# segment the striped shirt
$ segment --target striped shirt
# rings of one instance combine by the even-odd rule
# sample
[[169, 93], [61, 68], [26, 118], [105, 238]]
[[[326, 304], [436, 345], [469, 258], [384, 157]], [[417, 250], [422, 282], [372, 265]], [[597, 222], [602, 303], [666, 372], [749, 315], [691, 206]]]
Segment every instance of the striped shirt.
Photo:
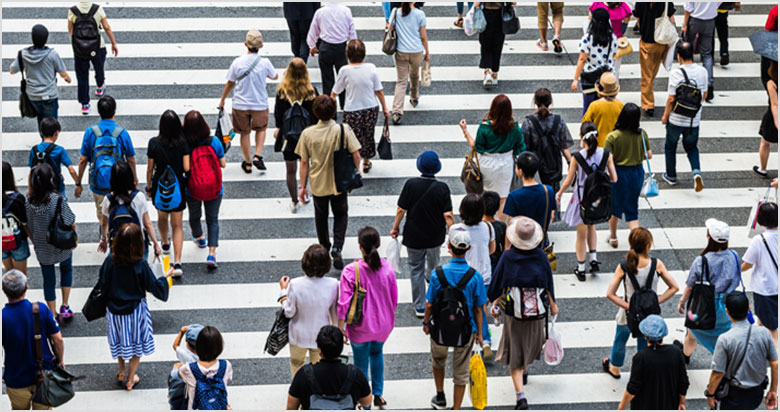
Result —
[[59, 193], [52, 192], [47, 202], [40, 205], [34, 205], [28, 201], [26, 205], [26, 209], [28, 221], [28, 228], [33, 237], [33, 241], [35, 253], [38, 260], [41, 265], [53, 265], [64, 261], [71, 257], [71, 251], [58, 249], [47, 242], [49, 224], [54, 217], [58, 199], [62, 198], [61, 214], [65, 225], [71, 225], [75, 223], [75, 216], [68, 204], [67, 200], [63, 198]]

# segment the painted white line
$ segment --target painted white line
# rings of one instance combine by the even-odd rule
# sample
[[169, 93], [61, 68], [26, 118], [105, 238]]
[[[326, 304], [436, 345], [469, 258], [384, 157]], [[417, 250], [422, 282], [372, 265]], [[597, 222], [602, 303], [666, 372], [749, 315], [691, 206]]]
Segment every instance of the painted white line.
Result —
[[[108, 1], [100, 3], [108, 9], [129, 7], [132, 8], [176, 8], [191, 7], [190, 3], [174, 1], [160, 2], [132, 1]], [[216, 2], [199, 2], [198, 7], [281, 7], [281, 2], [269, 1], [264, 1], [258, 2], [238, 2], [234, 1]], [[37, 2], [33, 7], [38, 8], [67, 8], [72, 6], [71, 2], [55, 1]], [[368, 8], [377, 8], [381, 7], [380, 2], [374, 1], [347, 1], [342, 3], [351, 8], [355, 7]], [[30, 2], [16, 2], [3, 2], [2, 8], [31, 8]], [[437, 1], [427, 2], [427, 7], [440, 6], [446, 6], [454, 8], [451, 2]], [[760, 5], [773, 4], [767, 1], [752, 1], [748, 2], [742, 2], [743, 5]], [[535, 10], [535, 5], [521, 3], [516, 6], [519, 8], [527, 8]], [[588, 4], [574, 2], [575, 5], [584, 6]], [[381, 13], [381, 9], [378, 9], [378, 13]]]
[[[465, 142], [457, 125], [401, 125], [391, 127], [391, 137], [394, 143], [438, 143]], [[759, 139], [757, 132], [761, 121], [713, 120], [703, 120], [700, 124], [700, 131], [699, 138], [730, 138]], [[4, 151], [30, 150], [32, 146], [40, 143], [40, 138], [37, 132], [9, 132], [2, 135], [2, 147]], [[81, 147], [84, 131], [62, 131], [57, 144], [69, 150], [77, 150]], [[127, 130], [133, 140], [136, 150], [144, 150], [149, 139], [157, 135], [157, 130]], [[657, 122], [645, 122], [641, 125], [646, 131], [651, 139], [660, 139], [665, 137], [665, 126]], [[576, 143], [579, 134], [580, 123], [570, 121], [567, 126]], [[516, 108], [518, 117], [522, 118], [532, 112], [521, 106]], [[267, 138], [264, 146], [273, 146], [275, 140]], [[382, 126], [377, 126], [374, 136], [381, 136]], [[267, 132], [267, 136], [273, 136], [275, 129], [269, 128]], [[471, 125], [469, 129], [473, 135], [476, 131], [476, 125]]]

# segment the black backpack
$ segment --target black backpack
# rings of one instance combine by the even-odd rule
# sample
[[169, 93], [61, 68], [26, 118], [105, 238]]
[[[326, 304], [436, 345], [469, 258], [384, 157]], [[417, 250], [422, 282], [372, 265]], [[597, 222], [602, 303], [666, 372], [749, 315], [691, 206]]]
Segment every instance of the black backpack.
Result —
[[660, 315], [661, 311], [657, 293], [652, 289], [652, 283], [656, 272], [657, 258], [651, 258], [651, 265], [645, 285], [640, 287], [636, 275], [628, 270], [626, 261], [621, 262], [620, 266], [625, 275], [624, 280], [627, 276], [633, 287], [634, 291], [629, 301], [629, 307], [627, 311], [627, 324], [634, 338], [643, 336], [639, 329], [639, 323], [648, 316], [653, 314]]
[[50, 143], [47, 147], [43, 152], [39, 151], [37, 144], [32, 147], [33, 156], [33, 160], [32, 165], [34, 167], [41, 164], [46, 163], [52, 167], [54, 174], [53, 180], [54, 186], [59, 191], [59, 186], [62, 181], [61, 168], [56, 166], [54, 161], [51, 157], [51, 154], [56, 147], [55, 143]]
[[582, 194], [580, 206], [580, 215], [584, 224], [589, 225], [601, 223], [608, 221], [611, 215], [611, 180], [606, 172], [606, 168], [610, 154], [608, 150], [604, 149], [603, 157], [599, 165], [594, 169], [590, 167], [580, 153], [574, 153], [573, 156], [586, 174]]
[[685, 326], [690, 329], [707, 330], [711, 330], [715, 328], [716, 322], [715, 286], [710, 283], [710, 276], [708, 263], [706, 257], [702, 255], [701, 260], [702, 267], [701, 276], [697, 278], [692, 288], [691, 295], [686, 305], [685, 322]]
[[532, 115], [525, 117], [531, 122], [539, 137], [536, 141], [530, 139], [526, 142], [529, 144], [528, 150], [536, 154], [540, 160], [540, 166], [538, 172], [542, 183], [553, 186], [562, 180], [563, 175], [562, 170], [562, 160], [560, 143], [556, 136], [556, 134], [559, 128], [561, 119], [559, 115], [553, 115], [553, 123], [552, 128], [548, 130], [544, 130], [541, 124], [535, 116]]
[[291, 107], [284, 113], [283, 126], [282, 124], [283, 137], [286, 143], [283, 151], [290, 152], [294, 151], [303, 130], [314, 123], [312, 116], [302, 105], [301, 102], [292, 102]]
[[76, 17], [75, 21], [73, 24], [72, 45], [75, 57], [85, 59], [89, 59], [95, 56], [100, 47], [101, 38], [97, 22], [95, 21], [94, 17], [100, 6], [93, 3], [89, 11], [85, 14], [80, 11], [77, 6], [73, 6], [70, 10]]
[[697, 85], [690, 80], [684, 68], [680, 67], [680, 69], [684, 77], [684, 82], [680, 83], [676, 88], [672, 111], [673, 112], [682, 116], [691, 118], [691, 125], [702, 105], [702, 91]]
[[437, 278], [441, 284], [441, 288], [433, 304], [433, 308], [430, 329], [430, 336], [438, 345], [450, 347], [463, 347], [470, 341], [472, 332], [471, 316], [463, 290], [477, 271], [473, 268], [469, 268], [460, 281], [454, 287], [448, 284], [442, 267], [438, 266], [435, 270]]

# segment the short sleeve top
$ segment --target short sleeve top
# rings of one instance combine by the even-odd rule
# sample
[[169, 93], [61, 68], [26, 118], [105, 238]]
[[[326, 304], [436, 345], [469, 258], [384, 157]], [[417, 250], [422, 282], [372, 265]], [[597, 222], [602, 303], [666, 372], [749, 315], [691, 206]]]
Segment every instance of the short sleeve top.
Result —
[[617, 37], [612, 33], [611, 45], [603, 45], [595, 44], [591, 34], [585, 34], [582, 38], [579, 44], [579, 51], [588, 55], [583, 71], [586, 72], [591, 72], [595, 71], [601, 67], [606, 65], [611, 72], [614, 67], [614, 56], [618, 50]]

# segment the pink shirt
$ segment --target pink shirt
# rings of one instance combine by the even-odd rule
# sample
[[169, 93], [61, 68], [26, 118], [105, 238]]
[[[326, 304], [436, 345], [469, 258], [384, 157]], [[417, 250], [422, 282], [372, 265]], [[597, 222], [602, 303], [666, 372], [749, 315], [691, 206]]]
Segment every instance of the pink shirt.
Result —
[[[359, 264], [360, 284], [366, 291], [363, 309], [363, 320], [358, 324], [350, 324], [346, 326], [346, 332], [349, 339], [357, 343], [363, 343], [373, 341], [385, 342], [393, 329], [395, 321], [395, 311], [398, 301], [398, 294], [395, 274], [391, 263], [385, 259], [381, 259], [382, 264], [378, 271], [373, 272], [363, 259], [354, 261]], [[346, 320], [354, 290], [355, 280], [355, 263], [348, 265], [343, 269], [340, 282], [340, 292], [337, 311], [340, 320]]]
[[623, 37], [622, 24], [623, 19], [631, 16], [632, 12], [631, 7], [627, 3], [623, 2], [617, 7], [613, 9], [610, 9], [605, 2], [594, 2], [589, 9], [591, 12], [597, 9], [602, 8], [606, 9], [609, 13], [610, 18], [615, 36], [619, 38]]
[[310, 48], [315, 48], [318, 38], [328, 43], [335, 44], [344, 43], [352, 39], [356, 39], [357, 35], [351, 11], [348, 7], [336, 2], [328, 2], [325, 6], [318, 9], [315, 13], [307, 35], [307, 43]]

